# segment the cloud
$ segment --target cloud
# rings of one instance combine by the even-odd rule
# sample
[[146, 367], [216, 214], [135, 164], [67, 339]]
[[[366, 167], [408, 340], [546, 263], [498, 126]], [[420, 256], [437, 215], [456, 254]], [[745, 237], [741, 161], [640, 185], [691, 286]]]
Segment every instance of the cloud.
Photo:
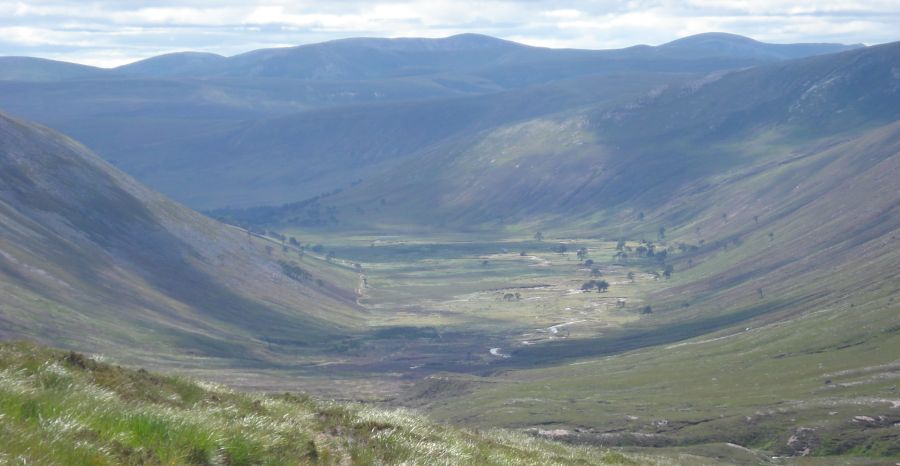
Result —
[[773, 42], [810, 42], [881, 43], [900, 39], [896, 24], [900, 24], [900, 0], [627, 0], [523, 0], [391, 0], [387, 1], [337, 0], [331, 2], [274, 0], [253, 1], [221, 0], [150, 0], [141, 2], [56, 0], [0, 1], [0, 55], [31, 55], [105, 66], [111, 66], [162, 53], [185, 50], [206, 51], [229, 55], [257, 48], [300, 44], [354, 36], [408, 36], [439, 37], [462, 32], [476, 32], [541, 46], [584, 48], [616, 48], [640, 43], [657, 44], [699, 32], [725, 31]]

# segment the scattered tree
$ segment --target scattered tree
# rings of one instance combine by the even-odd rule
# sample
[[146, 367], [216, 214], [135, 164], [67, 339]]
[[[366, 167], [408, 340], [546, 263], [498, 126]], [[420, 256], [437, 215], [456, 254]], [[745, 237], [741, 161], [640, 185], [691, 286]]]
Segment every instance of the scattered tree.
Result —
[[544, 236], [541, 231], [537, 231], [534, 235], [533, 237], [535, 241], [539, 241], [537, 242], [543, 241]]
[[616, 250], [620, 250], [619, 251], [623, 250], [626, 244], [625, 240], [623, 239], [619, 239], [617, 242], [616, 246]]
[[665, 263], [667, 259], [668, 255], [668, 251], [667, 250], [663, 250], [655, 254], [656, 260], [661, 263]]
[[590, 273], [591, 276], [594, 277], [598, 277], [602, 276], [602, 273], [598, 267], [592, 267]]
[[661, 240], [665, 239], [665, 235], [666, 229], [664, 226], [660, 226], [658, 230], [658, 239]]
[[609, 289], [610, 285], [607, 281], [603, 280], [598, 280], [600, 281], [596, 281], [595, 285], [598, 290], [598, 292], [602, 293], [607, 291]]
[[669, 279], [674, 271], [674, 266], [670, 264], [669, 264], [665, 267], [663, 275], [667, 279]]
[[635, 280], [635, 274], [633, 271], [629, 271], [631, 272], [628, 272], [627, 277], [633, 284]]
[[576, 257], [580, 260], [583, 260], [588, 254], [588, 250], [583, 247], [578, 249], [576, 253]]
[[642, 309], [642, 314], [652, 314], [652, 308], [649, 304]]

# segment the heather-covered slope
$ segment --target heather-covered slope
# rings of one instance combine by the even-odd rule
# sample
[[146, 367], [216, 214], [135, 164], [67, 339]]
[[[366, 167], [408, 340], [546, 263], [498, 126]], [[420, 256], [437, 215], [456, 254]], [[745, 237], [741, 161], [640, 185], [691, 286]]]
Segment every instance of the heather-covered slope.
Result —
[[293, 279], [285, 275], [279, 261], [290, 262], [278, 246], [267, 254], [265, 242], [249, 238], [247, 234], [208, 219], [149, 190], [99, 159], [80, 144], [50, 130], [0, 114], [0, 288], [0, 335], [5, 338], [28, 337], [64, 346], [115, 352], [123, 357], [151, 356], [156, 359], [187, 354], [237, 359], [265, 359], [277, 352], [324, 341], [352, 326], [359, 312], [353, 302], [352, 279], [339, 269], [306, 259], [311, 278]]

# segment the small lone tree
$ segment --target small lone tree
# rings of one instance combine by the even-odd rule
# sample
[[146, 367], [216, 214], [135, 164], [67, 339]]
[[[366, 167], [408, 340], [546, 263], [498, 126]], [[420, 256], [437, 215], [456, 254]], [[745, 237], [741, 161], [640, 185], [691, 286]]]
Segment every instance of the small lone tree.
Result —
[[583, 247], [578, 249], [576, 253], [576, 257], [580, 260], [583, 260], [588, 254], [588, 250]]
[[628, 272], [627, 277], [633, 284], [635, 280], [635, 274], [632, 270], [631, 272]]
[[598, 277], [602, 276], [602, 273], [598, 267], [592, 267], [590, 273], [591, 276], [594, 277]]
[[665, 239], [665, 235], [666, 229], [664, 226], [660, 226], [658, 230], [658, 239], [661, 240]]
[[674, 271], [674, 266], [670, 264], [669, 264], [665, 267], [663, 275], [667, 279], [669, 279]]
[[537, 231], [533, 236], [534, 240], [540, 242], [541, 240], [542, 242], [544, 237], [541, 231]]
[[648, 305], [644, 307], [641, 312], [643, 314], [652, 314], [652, 307], [649, 305]]
[[609, 288], [610, 284], [604, 280], [600, 280], [595, 283], [596, 287], [600, 293], [606, 292]]

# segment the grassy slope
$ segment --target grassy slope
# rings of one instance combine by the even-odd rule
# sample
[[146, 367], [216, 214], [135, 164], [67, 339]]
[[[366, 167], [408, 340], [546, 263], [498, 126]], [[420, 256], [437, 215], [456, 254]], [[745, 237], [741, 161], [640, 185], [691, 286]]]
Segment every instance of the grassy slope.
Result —
[[225, 464], [229, 465], [332, 464], [672, 464], [667, 460], [637, 455], [625, 455], [596, 449], [573, 447], [499, 430], [465, 430], [434, 424], [412, 412], [321, 402], [299, 395], [264, 396], [240, 394], [222, 387], [108, 365], [77, 354], [50, 350], [29, 344], [1, 344], [0, 353], [0, 461], [33, 464], [87, 465], [140, 464]]
[[350, 271], [310, 258], [304, 263], [314, 278], [297, 281], [285, 275], [278, 261], [290, 261], [276, 244], [268, 255], [265, 242], [197, 214], [149, 190], [107, 164], [78, 144], [45, 128], [0, 115], [0, 181], [0, 289], [0, 334], [5, 337], [26, 336], [61, 345], [119, 354], [124, 358], [192, 360], [209, 365], [211, 360], [266, 360], [279, 353], [296, 353], [300, 346], [322, 343], [357, 326], [362, 312], [354, 303], [355, 275]]
[[[896, 266], [900, 261], [900, 211], [895, 179], [900, 170], [900, 126], [893, 124], [867, 132], [855, 139], [801, 154], [790, 162], [770, 164], [725, 175], [709, 190], [675, 199], [665, 206], [674, 209], [686, 202], [695, 206], [692, 222], [668, 232], [668, 244], [706, 242], [697, 252], [673, 253], [674, 278], [643, 298], [656, 310], [626, 332], [517, 350], [508, 365], [514, 370], [490, 379], [467, 379], [474, 389], [456, 400], [438, 402], [433, 411], [440, 417], [468, 422], [510, 425], [556, 424], [588, 429], [591, 433], [572, 435], [574, 441], [657, 445], [716, 442], [732, 442], [781, 454], [796, 454], [786, 443], [801, 428], [813, 428], [812, 453], [897, 457], [899, 397], [896, 384], [900, 362], [900, 279]], [[630, 225], [650, 238], [659, 223], [649, 216], [645, 226]], [[653, 434], [649, 438], [630, 436], [621, 432]], [[769, 154], [775, 160], [786, 160], [784, 156]]]

